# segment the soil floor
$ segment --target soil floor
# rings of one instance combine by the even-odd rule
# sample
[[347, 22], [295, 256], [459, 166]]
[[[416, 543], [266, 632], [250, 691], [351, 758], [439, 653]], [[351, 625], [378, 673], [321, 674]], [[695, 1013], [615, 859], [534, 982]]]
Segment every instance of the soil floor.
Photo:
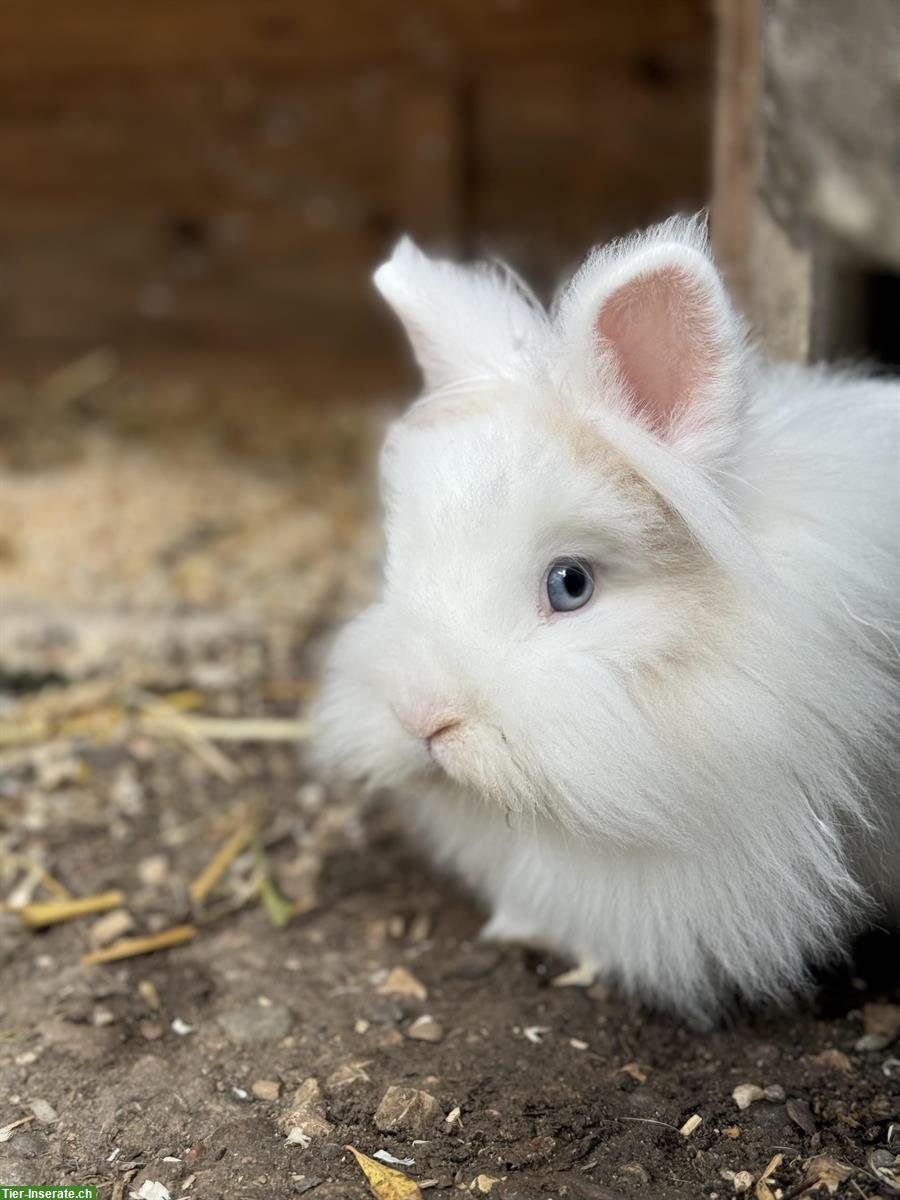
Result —
[[[702, 1034], [626, 1003], [603, 987], [553, 986], [566, 965], [524, 948], [478, 942], [483, 916], [455, 884], [431, 871], [386, 802], [364, 812], [357, 796], [325, 788], [305, 766], [302, 716], [331, 630], [370, 593], [378, 549], [370, 471], [382, 416], [347, 404], [297, 405], [288, 382], [262, 385], [235, 372], [140, 375], [97, 357], [37, 386], [23, 384], [1, 397], [0, 578], [4, 608], [0, 678], [0, 897], [15, 908], [117, 890], [108, 912], [32, 929], [12, 910], [0, 914], [0, 1184], [96, 1183], [101, 1200], [308, 1196], [316, 1200], [361, 1200], [371, 1193], [348, 1147], [392, 1156], [428, 1198], [463, 1193], [501, 1200], [693, 1200], [745, 1194], [763, 1200], [835, 1195], [851, 1200], [900, 1194], [900, 959], [897, 940], [877, 934], [797, 1009], [743, 1015], [730, 1027]], [[151, 953], [91, 966], [83, 957], [126, 939], [187, 927], [187, 942]]]

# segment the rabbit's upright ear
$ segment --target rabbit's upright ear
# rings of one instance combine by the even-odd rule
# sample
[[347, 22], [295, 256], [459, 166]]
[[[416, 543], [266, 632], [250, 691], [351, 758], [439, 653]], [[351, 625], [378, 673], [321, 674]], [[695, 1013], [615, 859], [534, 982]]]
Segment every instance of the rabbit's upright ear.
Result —
[[403, 323], [429, 391], [457, 383], [515, 377], [546, 326], [546, 315], [525, 287], [512, 273], [493, 265], [460, 266], [446, 261], [429, 259], [409, 238], [403, 238], [396, 246], [390, 259], [377, 269], [374, 275], [375, 285]]
[[666, 442], [700, 450], [722, 448], [735, 424], [742, 392], [743, 325], [733, 310], [708, 251], [704, 224], [677, 218], [636, 237], [609, 246], [590, 256], [560, 300], [558, 317], [571, 361], [583, 384], [601, 400], [625, 403], [626, 410]]

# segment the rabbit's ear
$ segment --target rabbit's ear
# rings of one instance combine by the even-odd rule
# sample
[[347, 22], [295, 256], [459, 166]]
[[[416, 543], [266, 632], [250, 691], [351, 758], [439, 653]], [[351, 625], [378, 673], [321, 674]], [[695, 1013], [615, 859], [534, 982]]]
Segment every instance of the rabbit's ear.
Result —
[[677, 218], [638, 237], [615, 243], [592, 255], [573, 280], [562, 299], [558, 315], [569, 349], [594, 390], [623, 393], [628, 410], [665, 441], [691, 443], [711, 434], [718, 443], [734, 421], [740, 400], [741, 364], [744, 342], [742, 323], [735, 314], [708, 251], [704, 225]]
[[546, 315], [531, 295], [512, 273], [490, 265], [462, 266], [426, 257], [409, 238], [403, 238], [396, 246], [390, 259], [377, 269], [374, 275], [375, 285], [403, 323], [429, 391], [462, 382], [514, 377], [521, 372], [523, 362], [546, 326]]

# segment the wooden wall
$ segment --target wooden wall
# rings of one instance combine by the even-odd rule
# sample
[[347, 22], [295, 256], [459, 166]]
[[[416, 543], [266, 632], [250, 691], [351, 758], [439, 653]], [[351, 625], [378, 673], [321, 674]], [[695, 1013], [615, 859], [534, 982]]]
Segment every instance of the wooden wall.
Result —
[[429, 246], [463, 252], [498, 251], [545, 288], [595, 240], [706, 198], [711, 32], [706, 0], [337, 0], [157, 0], [143, 4], [123, 0], [4, 0], [0, 22], [0, 352], [10, 357], [36, 350], [73, 353], [95, 346], [296, 352], [320, 357], [376, 354], [394, 331], [371, 297], [367, 275], [398, 231], [409, 230]]

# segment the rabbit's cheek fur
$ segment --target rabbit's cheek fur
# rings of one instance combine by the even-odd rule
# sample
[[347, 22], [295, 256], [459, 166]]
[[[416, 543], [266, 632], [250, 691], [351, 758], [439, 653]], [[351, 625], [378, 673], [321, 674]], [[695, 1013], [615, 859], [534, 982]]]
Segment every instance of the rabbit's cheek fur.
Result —
[[[387, 604], [375, 607], [346, 629], [334, 651], [319, 711], [319, 751], [335, 769], [378, 787], [420, 787], [441, 777], [474, 796], [480, 806], [532, 820], [539, 816], [582, 837], [625, 845], [683, 845], [697, 834], [698, 811], [684, 804], [686, 793], [650, 776], [650, 764], [659, 761], [659, 739], [677, 736], [660, 713], [663, 682], [675, 705], [688, 703], [701, 646], [709, 647], [723, 609], [714, 604], [713, 572], [698, 572], [692, 581], [610, 585], [590, 613], [568, 615], [549, 625], [537, 620], [524, 636], [512, 637], [499, 625], [484, 644], [463, 621], [454, 635], [441, 623], [431, 630], [421, 616]], [[412, 708], [420, 696], [455, 724], [429, 748], [409, 733], [397, 715]]]

